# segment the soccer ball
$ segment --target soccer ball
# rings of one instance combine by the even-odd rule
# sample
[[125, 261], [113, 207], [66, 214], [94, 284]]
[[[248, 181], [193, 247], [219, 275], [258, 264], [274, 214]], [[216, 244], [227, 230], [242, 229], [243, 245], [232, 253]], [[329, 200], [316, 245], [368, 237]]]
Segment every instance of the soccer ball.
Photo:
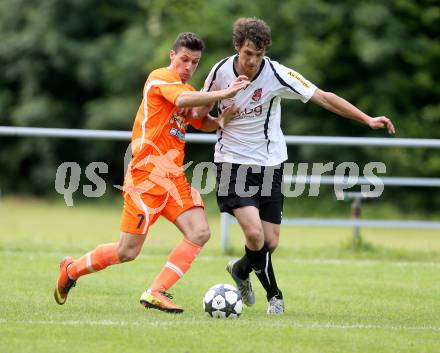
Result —
[[203, 307], [204, 311], [208, 313], [211, 317], [220, 318], [235, 318], [239, 317], [242, 311], [243, 306], [243, 302], [240, 293], [233, 285], [227, 284], [217, 284], [209, 289], [206, 293], [203, 299]]

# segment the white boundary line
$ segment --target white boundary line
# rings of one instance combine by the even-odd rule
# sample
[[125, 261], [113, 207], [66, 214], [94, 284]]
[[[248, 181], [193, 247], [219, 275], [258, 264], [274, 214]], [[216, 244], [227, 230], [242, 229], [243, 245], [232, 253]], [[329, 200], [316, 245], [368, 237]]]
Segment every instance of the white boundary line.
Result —
[[[196, 320], [172, 321], [168, 320], [154, 321], [127, 321], [105, 320], [95, 320], [91, 321], [81, 320], [67, 320], [63, 321], [49, 320], [12, 320], [0, 319], [0, 324], [50, 325], [73, 326], [149, 326], [159, 327], [166, 326], [186, 326], [190, 325], [197, 326], [205, 326], [207, 322]], [[403, 331], [427, 331], [440, 332], [440, 327], [428, 325], [418, 326], [394, 325], [359, 324], [337, 323], [322, 323], [318, 322], [306, 323], [296, 323], [276, 322], [267, 320], [267, 326], [271, 327], [286, 328], [315, 329], [357, 330], [380, 330]], [[249, 325], [248, 320], [234, 320], [234, 325], [245, 326]]]

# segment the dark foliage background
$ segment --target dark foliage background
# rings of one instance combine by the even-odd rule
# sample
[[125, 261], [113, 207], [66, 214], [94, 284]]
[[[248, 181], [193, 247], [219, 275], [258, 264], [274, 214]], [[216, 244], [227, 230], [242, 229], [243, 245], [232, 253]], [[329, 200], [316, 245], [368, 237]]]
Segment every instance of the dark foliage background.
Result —
[[[265, 20], [272, 28], [273, 46], [267, 55], [298, 71], [321, 88], [337, 93], [371, 115], [386, 115], [393, 119], [397, 129], [396, 137], [427, 138], [440, 138], [440, 35], [440, 5], [434, 0], [355, 1], [351, 0], [322, 1], [290, 0], [275, 2], [260, 0], [238, 2], [226, 0], [209, 1], [117, 0], [98, 1], [90, 0], [1, 0], [0, 8], [0, 125], [20, 126], [130, 130], [140, 100], [144, 80], [151, 70], [168, 64], [168, 50], [180, 31], [197, 31], [206, 42], [207, 49], [198, 70], [191, 83], [199, 89], [212, 64], [232, 53], [231, 32], [232, 23], [240, 16], [256, 16]], [[106, 161], [110, 166], [108, 181], [119, 184], [122, 179], [122, 158], [128, 142], [0, 137], [0, 187], [3, 193], [28, 193], [42, 195], [52, 194], [56, 168], [63, 161], [75, 161], [84, 167], [91, 161]], [[438, 177], [440, 173], [440, 152], [430, 149], [364, 148], [328, 148], [305, 146], [290, 148], [290, 162], [385, 161], [388, 175]], [[284, 101], [283, 129], [286, 134], [384, 137], [384, 131], [372, 131], [361, 125], [339, 118], [312, 104]], [[440, 197], [434, 198], [432, 189], [418, 191], [408, 204], [400, 206], [440, 209]], [[212, 149], [188, 146], [188, 158], [195, 160], [212, 160]], [[408, 193], [403, 189], [392, 196]]]

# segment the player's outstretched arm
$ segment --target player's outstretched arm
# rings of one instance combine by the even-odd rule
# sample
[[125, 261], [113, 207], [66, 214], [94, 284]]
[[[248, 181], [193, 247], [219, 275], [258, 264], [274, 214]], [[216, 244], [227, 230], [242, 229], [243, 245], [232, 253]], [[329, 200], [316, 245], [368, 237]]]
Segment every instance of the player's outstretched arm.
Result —
[[202, 106], [212, 104], [220, 100], [229, 98], [233, 97], [242, 89], [246, 88], [250, 83], [246, 76], [241, 75], [227, 88], [222, 90], [207, 92], [187, 91], [180, 94], [175, 101], [176, 106], [180, 108], [193, 107]]
[[310, 100], [316, 104], [343, 117], [355, 120], [365, 124], [374, 129], [386, 128], [389, 134], [394, 134], [395, 130], [394, 126], [390, 119], [384, 116], [372, 117], [366, 114], [349, 102], [335, 94], [330, 92], [327, 92], [317, 89]]
[[199, 130], [206, 132], [211, 132], [216, 130], [219, 128], [224, 128], [229, 122], [232, 118], [238, 114], [239, 109], [232, 105], [232, 106], [225, 108], [219, 117], [217, 118], [207, 115], [205, 119], [204, 118], [203, 123]]

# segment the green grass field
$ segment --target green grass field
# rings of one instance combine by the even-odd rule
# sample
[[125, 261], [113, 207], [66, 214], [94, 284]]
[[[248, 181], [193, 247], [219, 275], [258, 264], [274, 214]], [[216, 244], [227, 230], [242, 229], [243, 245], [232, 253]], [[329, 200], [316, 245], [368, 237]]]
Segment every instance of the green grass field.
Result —
[[258, 301], [253, 308], [245, 308], [241, 317], [236, 320], [212, 319], [202, 312], [201, 302], [205, 291], [215, 283], [232, 283], [224, 268], [229, 259], [240, 254], [243, 242], [238, 226], [231, 226], [232, 256], [221, 255], [219, 217], [215, 212], [210, 212], [212, 238], [188, 273], [173, 289], [176, 302], [184, 306], [185, 313], [177, 316], [146, 310], [138, 304], [139, 295], [161, 269], [170, 250], [181, 237], [172, 225], [161, 219], [152, 229], [141, 256], [134, 262], [109, 268], [97, 274], [81, 278], [65, 306], [56, 305], [52, 296], [59, 260], [67, 255], [80, 256], [100, 243], [117, 241], [121, 204], [88, 203], [69, 208], [62, 204], [36, 200], [2, 199], [0, 203], [0, 352], [183, 352], [394, 352], [440, 352], [440, 235], [438, 231], [414, 230], [361, 230], [366, 245], [359, 252], [349, 248], [351, 230], [347, 228], [315, 228], [283, 227], [280, 247], [274, 256], [274, 264], [286, 303], [286, 313], [281, 317], [269, 317], [265, 314], [266, 304], [261, 287], [253, 276]]

